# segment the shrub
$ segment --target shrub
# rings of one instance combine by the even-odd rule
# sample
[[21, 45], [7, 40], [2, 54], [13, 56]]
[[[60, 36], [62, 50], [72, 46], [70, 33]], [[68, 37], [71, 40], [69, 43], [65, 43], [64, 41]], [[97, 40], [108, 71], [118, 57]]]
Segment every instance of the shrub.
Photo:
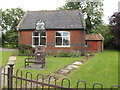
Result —
[[80, 57], [81, 55], [82, 54], [78, 51], [72, 51], [70, 53], [72, 58], [73, 57]]
[[55, 56], [60, 57], [80, 57], [80, 55], [81, 57], [80, 52], [75, 51], [67, 52], [61, 51]]
[[29, 45], [21, 44], [18, 46], [19, 54], [20, 55], [28, 55], [32, 54], [32, 47]]
[[53, 55], [49, 52], [45, 52], [45, 55], [47, 56], [51, 56]]

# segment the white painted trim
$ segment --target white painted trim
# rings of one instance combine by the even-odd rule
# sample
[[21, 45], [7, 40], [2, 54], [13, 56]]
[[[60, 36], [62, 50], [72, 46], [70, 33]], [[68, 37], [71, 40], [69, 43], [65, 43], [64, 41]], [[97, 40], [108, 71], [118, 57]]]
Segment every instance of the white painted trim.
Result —
[[[70, 35], [71, 37], [71, 32], [69, 31], [56, 31], [55, 34], [55, 47], [70, 47], [71, 43], [71, 40]], [[62, 32], [63, 35], [63, 32], [69, 32], [69, 36], [56, 36], [56, 32]], [[56, 37], [62, 37], [62, 45], [56, 45]], [[63, 37], [69, 37], [69, 45], [63, 45]]]
[[[35, 47], [35, 46], [44, 46], [47, 47], [47, 41], [46, 41], [46, 45], [40, 45], [40, 33], [39, 33], [39, 36], [33, 36], [33, 34], [34, 32], [32, 32], [32, 47]], [[38, 37], [39, 38], [39, 45], [33, 45], [33, 37]], [[42, 37], [46, 37], [47, 38], [47, 33], [46, 33], [46, 36], [42, 36]], [[47, 39], [46, 40], [47, 40]]]

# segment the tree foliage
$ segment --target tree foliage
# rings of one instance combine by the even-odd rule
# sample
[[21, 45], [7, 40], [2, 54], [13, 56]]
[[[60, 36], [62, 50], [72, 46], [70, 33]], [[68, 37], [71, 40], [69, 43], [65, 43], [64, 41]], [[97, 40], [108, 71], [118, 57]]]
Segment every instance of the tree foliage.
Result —
[[18, 24], [20, 20], [24, 14], [24, 11], [20, 8], [13, 8], [9, 9], [6, 9], [6, 10], [2, 12], [2, 26], [4, 30], [11, 30], [16, 31], [16, 27]]
[[2, 11], [2, 21], [1, 25], [3, 29], [3, 31], [6, 33], [3, 33], [3, 40], [2, 38], [3, 46], [6, 41], [8, 44], [12, 44], [16, 46], [17, 46], [18, 38], [17, 28], [16, 28], [21, 19], [24, 14], [24, 11], [20, 8], [10, 8], [12, 9], [7, 9], [4, 11]]
[[95, 32], [93, 33], [97, 34], [101, 34], [104, 38], [104, 44], [105, 48], [109, 48], [108, 47], [112, 42], [113, 37], [114, 37], [111, 33], [110, 26], [108, 25], [101, 25], [93, 31]]
[[120, 12], [117, 12], [113, 14], [110, 18], [110, 19], [111, 33], [114, 35], [114, 39], [113, 44], [119, 48], [120, 48]]
[[103, 11], [102, 6], [103, 6], [102, 2], [83, 2], [85, 3], [81, 2], [70, 2], [66, 3], [63, 7], [57, 8], [60, 10], [70, 10], [81, 9], [84, 15], [85, 20], [86, 24], [86, 32], [89, 33], [93, 33], [93, 29], [94, 29], [100, 25], [101, 23], [102, 25], [102, 19]]

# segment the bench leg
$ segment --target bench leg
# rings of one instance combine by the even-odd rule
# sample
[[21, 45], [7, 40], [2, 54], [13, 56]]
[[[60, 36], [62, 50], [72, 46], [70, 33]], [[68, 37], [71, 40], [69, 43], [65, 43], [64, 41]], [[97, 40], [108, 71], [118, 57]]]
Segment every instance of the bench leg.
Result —
[[25, 69], [26, 67], [26, 61], [25, 63]]
[[44, 62], [42, 65], [42, 68], [46, 67], [45, 66]]
[[29, 65], [30, 64], [25, 62], [25, 69], [27, 65], [28, 67]]
[[44, 67], [42, 63], [42, 69]]
[[44, 66], [45, 68], [45, 64], [43, 64]]

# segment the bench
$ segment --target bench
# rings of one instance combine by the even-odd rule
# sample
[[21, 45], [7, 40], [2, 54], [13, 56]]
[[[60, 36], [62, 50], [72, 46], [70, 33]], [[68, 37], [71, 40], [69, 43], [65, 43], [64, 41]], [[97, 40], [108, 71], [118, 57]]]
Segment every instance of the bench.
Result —
[[37, 54], [36, 52], [32, 58], [27, 58], [23, 59], [25, 60], [25, 67], [30, 66], [30, 63], [41, 64], [42, 64], [42, 68], [46, 67], [45, 66], [45, 53], [43, 52], [37, 52]]

